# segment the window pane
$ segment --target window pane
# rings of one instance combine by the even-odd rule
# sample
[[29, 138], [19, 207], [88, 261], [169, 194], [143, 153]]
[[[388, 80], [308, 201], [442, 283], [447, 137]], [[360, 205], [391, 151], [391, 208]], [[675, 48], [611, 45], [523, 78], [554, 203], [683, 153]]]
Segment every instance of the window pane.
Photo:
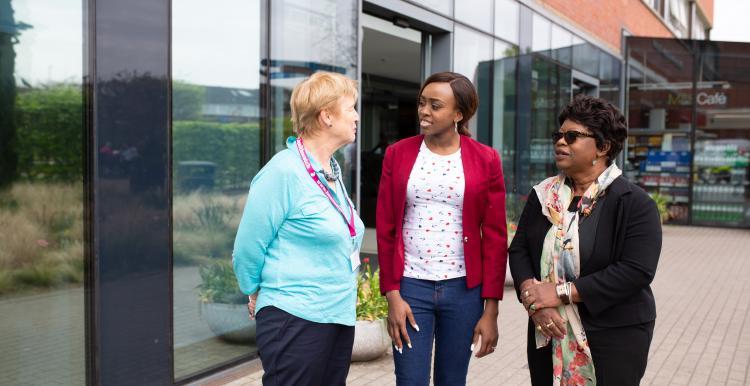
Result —
[[695, 152], [693, 168], [692, 219], [695, 224], [750, 227], [750, 123], [750, 84], [747, 70], [750, 66], [750, 50], [747, 43], [706, 42], [703, 46], [701, 77], [696, 86], [695, 101], [697, 105]]
[[518, 43], [519, 17], [519, 6], [517, 2], [513, 0], [495, 0], [495, 11], [494, 34], [499, 37], [516, 44]]
[[254, 322], [248, 321], [245, 297], [239, 293], [232, 269], [222, 270], [230, 265], [233, 242], [250, 181], [260, 167], [260, 77], [261, 9], [259, 0], [227, 0], [208, 7], [201, 0], [177, 0], [172, 2], [173, 104], [173, 249], [174, 355], [175, 377], [179, 379], [237, 358], [255, 353], [254, 338]]
[[638, 184], [651, 194], [659, 194], [666, 198], [671, 215], [670, 222], [684, 223], [688, 221], [690, 170], [690, 139], [693, 116], [692, 111], [693, 55], [681, 41], [671, 39], [645, 39], [641, 40], [629, 40], [631, 76], [629, 87], [628, 120], [629, 129], [628, 148], [624, 174], [632, 181]]
[[533, 25], [532, 46], [532, 51], [545, 54], [549, 54], [550, 44], [551, 24], [549, 20], [537, 14], [533, 14], [532, 25]]
[[597, 77], [599, 72], [600, 49], [588, 42], [582, 40], [574, 36], [573, 45], [573, 67], [578, 70], [592, 76]]
[[415, 3], [421, 4], [427, 7], [446, 15], [451, 15], [452, 5], [452, 0], [411, 0]]
[[[289, 100], [293, 87], [306, 77], [318, 70], [342, 73], [353, 79], [357, 79], [358, 36], [357, 29], [358, 11], [356, 2], [342, 0], [281, 0], [272, 2], [271, 60], [270, 78], [271, 82], [271, 155], [286, 148], [286, 138], [293, 134], [290, 118]], [[356, 145], [352, 143], [341, 150], [335, 155], [343, 169], [342, 174], [350, 196], [355, 197], [355, 192], [351, 183], [356, 161]]]
[[455, 18], [458, 20], [474, 27], [491, 33], [493, 24], [492, 19], [492, 0], [461, 0], [455, 4]]
[[84, 160], [83, 137], [85, 131], [82, 89], [83, 67], [83, 3], [75, 0], [15, 0], [0, 2], [0, 231], [0, 346], [3, 354], [0, 363], [0, 385], [36, 384], [85, 384], [84, 303], [84, 243], [83, 190]]
[[[480, 95], [480, 100], [489, 100], [489, 98], [482, 98], [482, 94], [485, 89], [489, 92], [489, 74], [490, 64], [493, 57], [493, 49], [494, 43], [492, 38], [459, 26], [456, 26], [454, 34], [454, 71], [464, 75], [471, 80], [478, 88]], [[477, 113], [476, 117], [470, 121], [470, 130], [475, 136], [477, 133], [477, 127], [481, 121], [487, 120], [486, 125], [482, 125], [483, 129], [489, 130], [489, 106], [482, 106], [480, 103], [480, 109]]]
[[508, 193], [508, 199], [506, 203], [508, 218], [509, 222], [517, 222], [520, 215], [520, 207], [516, 208], [516, 198], [515, 163], [516, 93], [517, 48], [499, 41], [495, 41], [495, 50], [493, 95], [492, 118], [492, 146], [501, 156], [503, 168], [505, 186]]
[[563, 28], [553, 23], [552, 28], [551, 40], [552, 58], [564, 64], [569, 65], [571, 64], [572, 50], [572, 34]]

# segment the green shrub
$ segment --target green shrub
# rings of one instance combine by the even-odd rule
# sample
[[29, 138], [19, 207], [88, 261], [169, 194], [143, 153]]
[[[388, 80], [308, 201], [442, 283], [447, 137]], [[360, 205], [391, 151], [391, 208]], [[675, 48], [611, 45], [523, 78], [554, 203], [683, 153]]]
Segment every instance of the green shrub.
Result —
[[670, 216], [668, 205], [669, 201], [667, 197], [658, 193], [650, 193], [651, 198], [655, 201], [660, 218], [661, 222], [664, 223], [669, 220]]
[[387, 299], [380, 294], [379, 277], [379, 270], [373, 272], [369, 262], [369, 258], [365, 258], [363, 266], [364, 272], [358, 277], [357, 284], [357, 295], [356, 316], [357, 320], [366, 320], [371, 321], [385, 318], [388, 314], [388, 306]]
[[256, 174], [260, 167], [260, 131], [257, 123], [226, 123], [195, 121], [174, 121], [173, 126], [173, 156], [175, 185], [179, 189], [181, 179], [185, 177], [179, 167], [179, 162], [186, 161], [208, 161], [216, 164], [215, 186], [223, 189], [230, 188], [247, 188], [252, 177]]

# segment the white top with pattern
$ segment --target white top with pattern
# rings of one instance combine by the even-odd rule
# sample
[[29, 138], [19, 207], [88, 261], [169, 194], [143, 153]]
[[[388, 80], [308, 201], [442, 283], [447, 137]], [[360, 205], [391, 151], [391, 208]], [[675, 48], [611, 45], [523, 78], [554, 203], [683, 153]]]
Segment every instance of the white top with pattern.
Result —
[[462, 235], [462, 213], [465, 185], [465, 181], [460, 150], [450, 155], [444, 156], [433, 153], [427, 147], [423, 141], [408, 181], [406, 204], [402, 233], [405, 252], [405, 265], [404, 276], [423, 280], [444, 280], [466, 276]]

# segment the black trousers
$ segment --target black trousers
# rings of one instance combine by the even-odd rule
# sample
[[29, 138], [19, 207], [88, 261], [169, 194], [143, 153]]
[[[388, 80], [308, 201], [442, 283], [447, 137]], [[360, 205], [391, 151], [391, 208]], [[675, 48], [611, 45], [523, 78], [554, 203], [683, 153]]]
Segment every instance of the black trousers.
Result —
[[256, 340], [264, 372], [262, 380], [264, 386], [278, 386], [301, 385], [317, 386], [321, 385], [345, 385], [351, 359], [354, 336], [354, 327], [336, 324], [315, 323], [295, 316], [275, 307], [269, 306], [260, 310], [256, 317]]
[[[591, 331], [586, 331], [586, 334], [594, 363], [597, 386], [638, 386], [646, 370], [648, 353], [653, 334], [655, 322], [653, 321], [648, 323], [630, 326]], [[536, 349], [533, 321], [529, 320], [527, 355], [532, 386], [552, 385], [552, 357], [551, 344], [541, 349]]]

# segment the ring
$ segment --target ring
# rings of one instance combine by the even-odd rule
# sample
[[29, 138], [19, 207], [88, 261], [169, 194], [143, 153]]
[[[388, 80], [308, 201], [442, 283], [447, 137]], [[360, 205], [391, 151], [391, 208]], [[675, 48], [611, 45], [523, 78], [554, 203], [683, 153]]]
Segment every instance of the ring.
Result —
[[530, 311], [535, 312], [536, 310], [536, 306], [534, 303], [530, 305], [529, 308]]
[[538, 331], [542, 331], [542, 327], [541, 325], [537, 325], [536, 328]]
[[544, 326], [548, 328], [549, 328], [553, 325], [555, 324], [553, 323], [555, 322], [551, 321], [549, 323]]

